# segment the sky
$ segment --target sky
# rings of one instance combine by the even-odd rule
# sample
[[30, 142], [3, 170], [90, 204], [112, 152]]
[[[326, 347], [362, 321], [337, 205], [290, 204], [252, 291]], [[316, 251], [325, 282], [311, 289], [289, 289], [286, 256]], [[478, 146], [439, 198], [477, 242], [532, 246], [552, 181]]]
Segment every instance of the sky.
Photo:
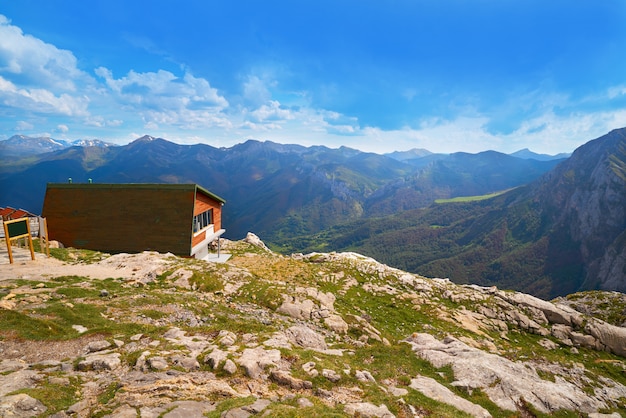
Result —
[[17, 134], [65, 139], [98, 139], [122, 145], [146, 134], [182, 144], [204, 143], [217, 147], [229, 147], [248, 139], [305, 145], [346, 146], [364, 151], [382, 153], [420, 148], [438, 152], [495, 150], [508, 153], [527, 148], [535, 152], [551, 154], [569, 152], [588, 141], [626, 125], [626, 3], [622, 0], [385, 0], [195, 1], [61, 0], [0, 0], [0, 141]]

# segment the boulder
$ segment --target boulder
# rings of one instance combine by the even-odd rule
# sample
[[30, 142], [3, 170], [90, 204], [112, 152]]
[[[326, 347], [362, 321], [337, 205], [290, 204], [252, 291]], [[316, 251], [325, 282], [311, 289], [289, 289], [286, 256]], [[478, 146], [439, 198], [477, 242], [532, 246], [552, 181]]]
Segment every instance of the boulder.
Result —
[[365, 382], [369, 382], [376, 383], [376, 381], [372, 374], [368, 371], [364, 370], [356, 370], [355, 375], [356, 379]]
[[422, 376], [419, 376], [411, 380], [411, 383], [409, 387], [422, 393], [427, 397], [452, 406], [477, 418], [491, 418], [491, 414], [481, 406], [473, 403], [455, 394], [449, 389], [431, 378]]
[[210, 353], [206, 355], [204, 359], [204, 363], [209, 365], [214, 370], [218, 368], [219, 364], [227, 359], [228, 353], [225, 351], [216, 348]]
[[236, 373], [237, 369], [237, 367], [235, 363], [232, 360], [228, 359], [227, 359], [224, 364], [223, 369], [227, 373], [232, 375], [232, 374]]
[[323, 320], [325, 325], [331, 330], [339, 334], [347, 334], [349, 326], [343, 319], [340, 315], [335, 314], [331, 314]]
[[225, 330], [221, 330], [223, 331], [220, 331], [217, 337], [218, 342], [222, 345], [227, 347], [231, 346], [235, 343], [237, 339], [237, 335], [232, 332]]
[[350, 403], [345, 406], [344, 411], [348, 414], [352, 416], [357, 416], [361, 418], [396, 418], [388, 409], [384, 404], [379, 406], [366, 402], [360, 402], [358, 403]]
[[607, 350], [626, 358], [626, 328], [618, 327], [596, 319], [594, 319], [589, 321], [585, 328], [585, 331], [597, 339], [601, 344], [607, 348]]
[[326, 350], [328, 347], [323, 336], [322, 336], [310, 328], [302, 325], [298, 325], [288, 328], [285, 333], [291, 343], [298, 345], [304, 348], [309, 348], [317, 350]]
[[87, 345], [86, 350], [87, 353], [91, 353], [105, 350], [111, 347], [111, 343], [105, 340], [98, 340], [100, 341], [95, 341], [91, 342]]
[[291, 375], [289, 371], [274, 369], [270, 374], [270, 378], [281, 386], [285, 386], [295, 390], [308, 389], [312, 389], [312, 382], [296, 378]]
[[263, 242], [258, 236], [251, 232], [248, 232], [246, 236], [243, 240], [243, 242], [246, 242], [264, 250], [268, 252], [272, 252], [271, 251]]
[[338, 382], [341, 378], [341, 375], [333, 370], [329, 369], [323, 369], [322, 372], [322, 376], [334, 383]]
[[0, 417], [9, 417], [22, 418], [40, 416], [44, 414], [47, 409], [45, 405], [38, 400], [33, 398], [24, 393], [0, 398]]
[[93, 371], [104, 370], [113, 370], [121, 365], [120, 354], [118, 353], [113, 353], [109, 354], [101, 354], [89, 355], [83, 360], [78, 363], [78, 370], [82, 371], [95, 370]]
[[165, 358], [164, 358], [160, 356], [157, 356], [146, 359], [146, 363], [150, 369], [155, 370], [164, 370], [168, 368], [168, 364]]
[[236, 360], [239, 365], [244, 368], [245, 374], [249, 377], [254, 379], [258, 378], [266, 367], [271, 366], [277, 366], [280, 360], [280, 351], [276, 349], [266, 350], [261, 347], [255, 347], [257, 348], [245, 349], [240, 358]]
[[604, 401], [587, 393], [574, 384], [563, 379], [558, 379], [554, 382], [542, 379], [533, 367], [522, 362], [514, 362], [503, 357], [471, 347], [452, 337], [446, 337], [442, 342], [428, 334], [415, 334], [407, 340], [418, 356], [430, 362], [437, 368], [451, 366], [456, 380], [467, 382], [470, 388], [480, 388], [499, 408], [515, 411], [522, 398], [541, 412], [546, 414], [561, 409], [579, 411], [587, 414], [607, 407]]
[[301, 301], [295, 298], [290, 301], [284, 301], [282, 305], [276, 311], [300, 320], [311, 320], [313, 312], [318, 310], [318, 309], [314, 302], [308, 299]]
[[548, 322], [555, 324], [572, 325], [579, 326], [583, 323], [582, 315], [573, 309], [563, 305], [556, 306], [556, 305], [552, 303], [527, 294], [515, 292], [507, 292], [499, 291], [498, 295], [512, 304], [526, 306], [537, 309], [543, 312]]

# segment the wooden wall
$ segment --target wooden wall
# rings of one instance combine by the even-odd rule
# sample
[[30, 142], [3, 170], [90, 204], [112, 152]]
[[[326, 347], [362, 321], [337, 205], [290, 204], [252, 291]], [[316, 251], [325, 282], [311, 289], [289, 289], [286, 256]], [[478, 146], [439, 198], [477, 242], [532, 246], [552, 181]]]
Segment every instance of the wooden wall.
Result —
[[60, 187], [48, 186], [44, 202], [43, 216], [47, 218], [50, 239], [59, 241], [67, 246], [97, 250], [115, 253], [124, 252], [139, 252], [147, 250], [162, 252], [171, 252], [178, 255], [189, 256], [191, 248], [195, 185], [160, 185], [124, 188], [119, 185], [85, 184], [87, 185], [64, 185]]

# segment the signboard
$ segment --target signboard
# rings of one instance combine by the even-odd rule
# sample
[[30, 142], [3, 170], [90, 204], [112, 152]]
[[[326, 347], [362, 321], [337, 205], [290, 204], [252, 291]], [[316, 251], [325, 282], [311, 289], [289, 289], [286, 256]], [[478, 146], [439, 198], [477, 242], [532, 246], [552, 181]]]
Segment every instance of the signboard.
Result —
[[23, 238], [27, 238], [29, 245], [32, 260], [35, 260], [32, 238], [30, 232], [29, 220], [27, 217], [3, 222], [9, 257], [11, 265], [13, 262], [13, 257], [11, 245], [11, 241]]

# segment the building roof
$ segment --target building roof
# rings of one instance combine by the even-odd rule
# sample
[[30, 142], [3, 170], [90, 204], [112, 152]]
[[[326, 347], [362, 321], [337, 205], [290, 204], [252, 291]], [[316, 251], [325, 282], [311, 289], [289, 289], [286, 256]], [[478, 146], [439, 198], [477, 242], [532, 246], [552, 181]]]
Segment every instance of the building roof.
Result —
[[17, 209], [10, 207], [0, 208], [0, 217], [6, 220], [13, 219], [17, 219], [25, 217], [34, 217], [37, 216], [23, 209]]
[[47, 188], [70, 189], [87, 189], [85, 188], [96, 189], [100, 188], [103, 189], [142, 189], [165, 190], [189, 190], [198, 191], [219, 202], [224, 203], [227, 201], [204, 188], [196, 184], [190, 183], [180, 184], [158, 183], [48, 183]]

